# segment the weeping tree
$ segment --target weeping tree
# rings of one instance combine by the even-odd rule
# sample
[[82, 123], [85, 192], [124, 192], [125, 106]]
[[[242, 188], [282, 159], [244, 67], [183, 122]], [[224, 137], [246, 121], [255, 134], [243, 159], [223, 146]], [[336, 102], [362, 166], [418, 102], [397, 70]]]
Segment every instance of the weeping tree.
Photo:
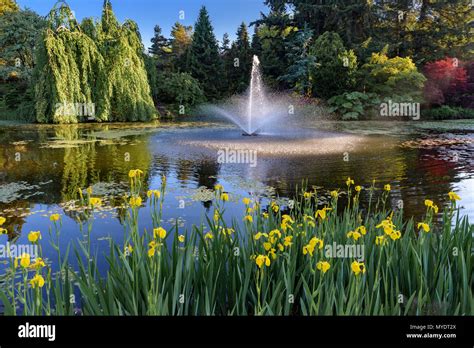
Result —
[[101, 23], [95, 23], [90, 19], [85, 19], [80, 26], [67, 4], [61, 1], [56, 4], [48, 16], [48, 25], [42, 36], [37, 49], [35, 79], [36, 121], [43, 123], [75, 123], [90, 120], [99, 121], [146, 121], [155, 117], [156, 113], [150, 91], [142, 54], [143, 48], [136, 24], [130, 21], [120, 25], [113, 14], [110, 2], [105, 0]]

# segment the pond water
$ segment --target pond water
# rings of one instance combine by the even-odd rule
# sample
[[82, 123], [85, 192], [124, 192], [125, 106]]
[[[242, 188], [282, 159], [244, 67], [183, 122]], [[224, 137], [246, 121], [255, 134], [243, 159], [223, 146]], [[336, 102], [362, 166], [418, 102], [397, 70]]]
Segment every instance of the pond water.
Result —
[[[391, 203], [396, 206], [402, 200], [405, 215], [418, 217], [425, 212], [424, 198], [432, 199], [440, 206], [448, 204], [447, 193], [455, 190], [460, 196], [464, 214], [474, 220], [474, 121], [426, 122], [351, 122], [305, 121], [304, 126], [296, 125], [282, 134], [269, 133], [254, 137], [243, 137], [238, 129], [230, 125], [209, 119], [197, 118], [179, 122], [140, 124], [24, 125], [2, 124], [0, 128], [0, 215], [8, 219], [4, 225], [9, 233], [0, 237], [0, 243], [27, 243], [27, 232], [41, 230], [45, 236], [41, 242], [45, 256], [54, 257], [47, 236], [50, 213], [60, 213], [63, 217], [61, 244], [64, 249], [70, 241], [82, 238], [72, 203], [76, 196], [77, 188], [93, 187], [94, 195], [104, 198], [104, 206], [96, 213], [92, 235], [93, 247], [106, 248], [110, 237], [122, 241], [124, 228], [121, 223], [124, 212], [120, 198], [129, 188], [128, 170], [138, 168], [143, 170], [147, 189], [159, 188], [161, 175], [166, 175], [168, 184], [164, 208], [163, 224], [168, 229], [177, 224], [182, 231], [194, 224], [205, 224], [205, 214], [212, 215], [210, 199], [215, 184], [222, 184], [231, 197], [226, 210], [228, 222], [233, 218], [241, 220], [244, 207], [240, 198], [256, 195], [268, 198], [277, 197], [285, 203], [305, 179], [309, 187], [315, 185], [323, 200], [331, 189], [345, 188], [345, 180], [349, 175], [357, 184], [367, 187], [376, 179], [376, 185], [381, 189], [386, 182], [392, 186]], [[257, 164], [218, 163], [218, 151], [224, 148], [239, 150], [257, 150]], [[140, 210], [142, 228], [151, 229], [151, 219], [148, 209]], [[367, 198], [363, 191], [361, 198], [364, 202]]]

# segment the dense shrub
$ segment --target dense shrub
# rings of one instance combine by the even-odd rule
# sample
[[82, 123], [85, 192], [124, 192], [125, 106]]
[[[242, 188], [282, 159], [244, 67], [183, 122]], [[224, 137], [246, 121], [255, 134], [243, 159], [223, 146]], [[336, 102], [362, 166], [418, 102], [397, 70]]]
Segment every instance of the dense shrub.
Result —
[[327, 98], [344, 93], [344, 92], [353, 88], [355, 83], [355, 73], [357, 65], [357, 58], [352, 50], [346, 50], [341, 39], [337, 33], [331, 32], [326, 32], [318, 37], [309, 53], [315, 56], [316, 64], [312, 72], [313, 92], [317, 97]]
[[474, 118], [474, 109], [468, 108], [456, 107], [452, 107], [445, 105], [438, 108], [429, 109], [424, 111], [423, 114], [424, 118], [434, 119], [435, 120], [458, 119]]
[[201, 103], [205, 101], [205, 97], [198, 81], [189, 74], [187, 73], [166, 73], [160, 75], [158, 79], [158, 100], [166, 104], [182, 105], [186, 108]]
[[380, 104], [380, 98], [376, 94], [372, 93], [350, 92], [346, 92], [341, 95], [335, 96], [329, 99], [328, 103], [330, 106], [329, 112], [334, 112], [341, 116], [342, 120], [356, 120], [363, 117], [368, 117], [371, 112], [373, 112], [375, 106]]
[[387, 98], [393, 98], [396, 96], [400, 96], [408, 100], [422, 101], [423, 89], [426, 78], [418, 71], [416, 66], [413, 62], [410, 57], [400, 57], [388, 58], [384, 51], [377, 53], [373, 53], [368, 63], [364, 65], [361, 72], [364, 76], [364, 82], [366, 90], [380, 95]]

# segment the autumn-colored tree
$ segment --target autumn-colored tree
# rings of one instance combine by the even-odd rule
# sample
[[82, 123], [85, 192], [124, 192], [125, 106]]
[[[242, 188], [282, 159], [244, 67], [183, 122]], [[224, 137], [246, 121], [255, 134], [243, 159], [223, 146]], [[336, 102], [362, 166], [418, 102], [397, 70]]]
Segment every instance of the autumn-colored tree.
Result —
[[174, 70], [187, 70], [187, 66], [188, 64], [187, 60], [188, 50], [191, 44], [192, 40], [192, 26], [185, 26], [177, 22], [176, 22], [171, 29], [171, 34], [170, 43], [172, 59]]
[[424, 89], [424, 93], [426, 101], [431, 104], [445, 104], [456, 106], [460, 104], [463, 95], [466, 91], [468, 86], [467, 83], [468, 78], [466, 69], [463, 67], [463, 63], [457, 59], [450, 57], [426, 64], [424, 69], [424, 73], [428, 80]]
[[15, 0], [1, 0], [0, 3], [0, 16], [4, 15], [6, 13], [11, 12], [15, 12], [19, 10], [19, 8]]

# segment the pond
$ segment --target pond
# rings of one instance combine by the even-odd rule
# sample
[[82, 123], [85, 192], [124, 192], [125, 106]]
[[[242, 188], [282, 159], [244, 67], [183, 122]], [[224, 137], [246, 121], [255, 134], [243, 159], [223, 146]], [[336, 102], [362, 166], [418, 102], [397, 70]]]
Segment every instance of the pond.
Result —
[[[128, 124], [35, 125], [1, 124], [0, 133], [0, 215], [7, 219], [4, 225], [9, 234], [0, 236], [0, 243], [28, 243], [27, 232], [39, 230], [43, 232], [42, 248], [45, 257], [55, 256], [48, 242], [49, 215], [56, 213], [64, 215], [60, 246], [66, 248], [68, 242], [82, 238], [74, 205], [78, 188], [92, 187], [95, 196], [103, 197], [104, 205], [96, 212], [91, 245], [99, 250], [107, 248], [109, 237], [121, 242], [123, 235], [123, 196], [129, 189], [128, 170], [138, 168], [144, 171], [145, 189], [159, 189], [162, 175], [167, 177], [167, 189], [162, 224], [168, 229], [176, 225], [183, 231], [195, 224], [206, 224], [206, 214], [212, 215], [211, 202], [214, 184], [222, 184], [231, 197], [226, 210], [227, 218], [241, 220], [244, 207], [242, 197], [259, 196], [268, 199], [279, 199], [284, 206], [304, 181], [308, 187], [316, 187], [319, 197], [328, 197], [330, 189], [345, 188], [345, 181], [349, 175], [357, 184], [367, 188], [376, 180], [375, 184], [380, 190], [386, 182], [391, 184], [391, 205], [403, 207], [405, 216], [419, 217], [425, 212], [424, 199], [429, 198], [441, 206], [448, 203], [447, 192], [454, 191], [460, 195], [463, 214], [474, 220], [474, 121], [426, 122], [390, 122], [368, 121], [353, 122], [305, 121], [304, 127], [295, 126], [282, 135], [269, 133], [254, 137], [244, 137], [237, 128], [210, 118], [196, 118], [164, 123]], [[256, 150], [256, 163], [219, 163], [218, 152], [223, 149]], [[140, 228], [151, 229], [150, 212], [144, 207], [140, 212]], [[363, 189], [361, 199], [367, 201], [367, 194]]]

